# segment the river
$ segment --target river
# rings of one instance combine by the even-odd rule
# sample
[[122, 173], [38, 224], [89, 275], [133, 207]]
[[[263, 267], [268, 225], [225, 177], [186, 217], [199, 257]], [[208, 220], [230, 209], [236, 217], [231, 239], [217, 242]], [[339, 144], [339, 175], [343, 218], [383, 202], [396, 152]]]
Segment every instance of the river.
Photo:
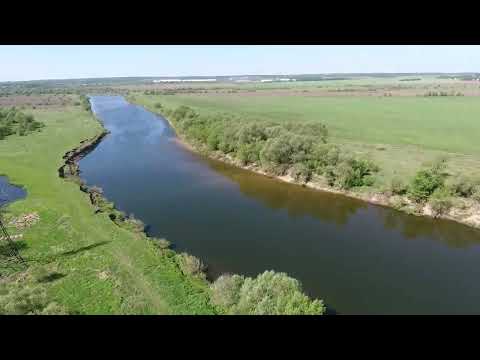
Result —
[[223, 272], [254, 276], [265, 270], [284, 272], [300, 280], [307, 295], [322, 299], [340, 314], [480, 314], [480, 231], [454, 222], [413, 216], [339, 195], [317, 191], [275, 180], [198, 155], [180, 145], [167, 121], [137, 105], [130, 104], [120, 97], [94, 96], [91, 100], [93, 110], [110, 132], [97, 148], [80, 161], [81, 176], [88, 184], [102, 187], [107, 198], [114, 202], [119, 209], [148, 223], [148, 235], [166, 238], [174, 244], [176, 251], [185, 251], [200, 258], [209, 265], [209, 275], [214, 278]]

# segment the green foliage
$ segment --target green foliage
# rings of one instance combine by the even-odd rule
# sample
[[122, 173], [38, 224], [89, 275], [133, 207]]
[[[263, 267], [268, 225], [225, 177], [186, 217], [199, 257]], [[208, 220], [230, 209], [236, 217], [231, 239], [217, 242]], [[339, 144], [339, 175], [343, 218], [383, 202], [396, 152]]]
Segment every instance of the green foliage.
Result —
[[[48, 274], [47, 270], [41, 269], [36, 276], [29, 274], [21, 274], [13, 279], [5, 279], [0, 282], [0, 315], [63, 315], [68, 314], [67, 310], [62, 306], [48, 299], [47, 292], [44, 284], [40, 283]], [[46, 276], [39, 276], [43, 274]]]
[[335, 167], [330, 167], [327, 171], [327, 178], [330, 184], [338, 187], [342, 189], [349, 189], [355, 187], [372, 185], [373, 181], [372, 175], [379, 170], [377, 166], [370, 161], [363, 159], [348, 158], [343, 160]]
[[437, 216], [446, 213], [453, 205], [451, 194], [448, 188], [444, 187], [438, 187], [432, 194], [429, 200], [430, 206], [435, 216]]
[[299, 281], [288, 276], [284, 273], [276, 273], [272, 271], [266, 271], [255, 278], [245, 277], [235, 275], [231, 276], [227, 275], [222, 276], [212, 284], [212, 302], [217, 305], [223, 307], [228, 314], [255, 315], [322, 315], [326, 311], [322, 301], [309, 299], [302, 291]]
[[479, 184], [476, 182], [463, 176], [461, 176], [453, 181], [453, 183], [449, 186], [451, 190], [455, 195], [466, 198], [470, 198], [475, 192]]
[[162, 250], [170, 248], [171, 244], [169, 241], [163, 238], [159, 238], [151, 237], [153, 238], [149, 238], [155, 245], [157, 247]]
[[240, 299], [240, 290], [244, 282], [244, 277], [236, 274], [232, 275], [224, 274], [219, 277], [211, 286], [212, 290], [211, 300], [213, 304], [221, 307], [227, 309], [234, 307], [238, 303]]
[[338, 146], [326, 143], [328, 132], [323, 124], [316, 122], [288, 122], [276, 123], [272, 121], [261, 121], [243, 120], [230, 115], [220, 114], [208, 116], [202, 116], [190, 107], [182, 105], [173, 110], [169, 111], [171, 119], [179, 130], [188, 138], [205, 145], [211, 150], [233, 155], [244, 165], [253, 163], [262, 165], [263, 169], [275, 175], [284, 175], [288, 169], [296, 181], [303, 182], [309, 181], [313, 173], [323, 174], [329, 179], [329, 183], [345, 189], [360, 186], [371, 186], [374, 181], [373, 174], [379, 170], [372, 162], [364, 159], [357, 159], [341, 151]]
[[40, 130], [44, 125], [44, 124], [35, 120], [31, 114], [26, 114], [20, 111], [15, 108], [9, 109], [0, 109], [0, 140], [10, 135], [15, 134], [20, 136], [24, 136], [29, 134]]
[[187, 253], [177, 254], [177, 262], [183, 274], [187, 274], [195, 276], [202, 278], [206, 278], [205, 272], [207, 267], [201, 260], [194, 256]]
[[81, 107], [86, 111], [91, 112], [91, 105], [89, 100], [88, 97], [82, 94], [79, 98], [80, 98]]
[[433, 193], [436, 190], [444, 185], [444, 180], [445, 176], [442, 172], [445, 166], [444, 161], [441, 161], [436, 163], [429, 168], [418, 171], [412, 180], [408, 190], [408, 194], [414, 201], [419, 202], [426, 201]]
[[310, 158], [309, 164], [318, 174], [323, 174], [328, 166], [336, 166], [340, 159], [340, 150], [337, 145], [327, 144], [315, 144], [312, 150], [312, 154]]
[[300, 135], [284, 132], [277, 138], [271, 138], [266, 143], [260, 154], [261, 163], [283, 164], [292, 165], [295, 163], [307, 162], [311, 153], [313, 145], [313, 138], [309, 136]]
[[294, 179], [294, 180], [298, 182], [305, 183], [309, 181], [312, 175], [312, 171], [303, 163], [297, 163], [292, 166], [291, 171], [291, 175]]

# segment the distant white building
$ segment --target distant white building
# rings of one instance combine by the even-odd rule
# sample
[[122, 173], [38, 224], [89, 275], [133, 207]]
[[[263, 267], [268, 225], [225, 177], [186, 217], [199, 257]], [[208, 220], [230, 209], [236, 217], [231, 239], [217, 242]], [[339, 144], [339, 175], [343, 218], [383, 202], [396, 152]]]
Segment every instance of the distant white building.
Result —
[[214, 79], [159, 79], [153, 80], [153, 83], [165, 83], [184, 82], [215, 82], [218, 80], [213, 78]]

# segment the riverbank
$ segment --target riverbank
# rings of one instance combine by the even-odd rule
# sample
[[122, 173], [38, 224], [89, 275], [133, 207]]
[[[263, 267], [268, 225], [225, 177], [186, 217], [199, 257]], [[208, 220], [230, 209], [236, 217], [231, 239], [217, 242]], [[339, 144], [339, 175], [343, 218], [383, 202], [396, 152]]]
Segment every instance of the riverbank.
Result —
[[[47, 110], [31, 110], [35, 117], [46, 125], [41, 132], [24, 137], [13, 135], [0, 142], [0, 167], [12, 183], [22, 185], [28, 192], [27, 198], [8, 204], [5, 216], [8, 221], [21, 218], [26, 214], [38, 214], [38, 222], [19, 230], [9, 226], [9, 232], [15, 239], [23, 257], [29, 266], [27, 273], [16, 271], [1, 281], [27, 287], [24, 278], [31, 273], [43, 272], [41, 286], [46, 289], [47, 298], [59, 304], [73, 314], [216, 314], [217, 310], [210, 303], [209, 285], [205, 281], [183, 274], [176, 264], [141, 233], [119, 226], [113, 222], [105, 212], [96, 212], [89, 195], [79, 190], [79, 184], [74, 181], [66, 181], [58, 175], [71, 172], [70, 168], [84, 151], [91, 150], [105, 135], [101, 124], [88, 112], [78, 107], [66, 107], [61, 109]], [[76, 165], [71, 170], [75, 173]]]
[[[96, 148], [109, 132], [90, 111], [75, 111], [69, 120], [73, 122], [80, 115], [89, 121], [72, 125], [59, 117], [52, 121], [50, 112], [45, 118], [46, 128], [45, 141], [53, 133], [65, 135], [57, 139], [63, 146], [55, 146], [55, 142], [36, 141], [32, 149], [23, 158], [31, 157], [29, 164], [25, 169], [25, 176], [19, 176], [19, 182], [32, 192], [33, 197], [40, 190], [40, 198], [35, 207], [30, 196], [23, 203], [30, 212], [35, 211], [35, 222], [19, 236], [13, 235], [15, 239], [23, 238], [22, 253], [29, 264], [38, 263], [43, 265], [30, 266], [26, 273], [14, 272], [10, 278], [2, 279], [0, 286], [21, 283], [25, 286], [38, 286], [38, 273], [42, 274], [40, 279], [51, 278], [46, 286], [50, 299], [59, 305], [62, 313], [81, 314], [219, 314], [228, 313], [251, 314], [322, 314], [325, 310], [322, 301], [308, 299], [301, 291], [299, 283], [283, 273], [266, 272], [253, 279], [236, 275], [233, 281], [245, 281], [246, 287], [256, 283], [260, 286], [270, 287], [272, 282], [284, 282], [285, 286], [265, 290], [270, 294], [264, 295], [274, 303], [267, 309], [263, 300], [261, 309], [257, 309], [257, 303], [249, 300], [232, 309], [222, 303], [222, 297], [230, 296], [225, 289], [207, 281], [202, 262], [189, 254], [174, 252], [166, 240], [148, 237], [142, 222], [120, 211], [104, 197], [102, 189], [87, 186], [81, 178], [78, 161]], [[52, 157], [46, 165], [43, 161], [35, 163], [34, 159], [40, 147], [48, 148]], [[37, 181], [43, 175], [50, 177], [55, 163], [57, 178], [45, 182], [45, 188]], [[68, 143], [70, 147], [64, 152], [62, 165], [58, 166], [59, 150]], [[8, 217], [21, 217], [16, 208], [20, 203], [13, 203]], [[34, 174], [38, 177], [30, 181], [26, 178]], [[8, 168], [19, 164], [6, 162]], [[247, 290], [237, 296], [248, 295]], [[223, 281], [229, 281], [228, 275]], [[14, 154], [16, 149], [10, 149]]]
[[[212, 151], [208, 149], [206, 145], [198, 142], [187, 139], [178, 129], [168, 117], [164, 115], [154, 106], [148, 103], [136, 101], [142, 106], [145, 106], [148, 110], [158, 114], [165, 118], [176, 132], [178, 137], [178, 141], [191, 151], [199, 153], [210, 158], [222, 161], [231, 165], [285, 182], [296, 185], [307, 187], [315, 190], [322, 191], [357, 199], [371, 204], [378, 205], [395, 209], [411, 215], [442, 219], [453, 221], [474, 228], [480, 228], [480, 203], [471, 199], [455, 198], [455, 204], [443, 213], [436, 213], [428, 203], [416, 203], [412, 201], [405, 195], [389, 195], [384, 193], [372, 191], [356, 191], [339, 189], [329, 186], [324, 178], [320, 176], [312, 176], [312, 180], [305, 182], [299, 182], [294, 179], [290, 172], [291, 169], [287, 170], [286, 175], [278, 176], [268, 172], [258, 164], [243, 165], [240, 161], [227, 154], [225, 154], [220, 151]], [[135, 99], [130, 98], [133, 103]]]

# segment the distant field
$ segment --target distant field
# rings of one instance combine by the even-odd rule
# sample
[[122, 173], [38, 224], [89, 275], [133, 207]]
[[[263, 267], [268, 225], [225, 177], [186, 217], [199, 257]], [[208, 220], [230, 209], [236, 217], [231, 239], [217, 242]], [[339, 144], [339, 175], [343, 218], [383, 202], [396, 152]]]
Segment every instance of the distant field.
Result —
[[309, 93], [274, 92], [257, 97], [254, 93], [190, 94], [155, 96], [136, 93], [136, 101], [153, 109], [156, 102], [168, 107], [188, 105], [204, 113], [226, 112], [239, 114], [246, 118], [254, 118], [259, 120], [292, 121], [319, 121], [327, 125], [332, 142], [342, 143], [357, 153], [367, 155], [382, 165], [382, 174], [380, 182], [385, 181], [395, 175], [411, 176], [418, 168], [438, 157], [446, 155], [450, 159], [449, 168], [452, 173], [480, 174], [480, 142], [477, 137], [480, 132], [480, 98], [473, 96], [443, 96], [434, 97], [412, 96], [313, 96]]
[[365, 97], [333, 97], [285, 96], [270, 96], [255, 97], [237, 96], [233, 94], [229, 96], [197, 96], [193, 95], [153, 97], [145, 96], [143, 101], [159, 102], [167, 106], [188, 105], [205, 112], [234, 112], [250, 118], [268, 119], [280, 121], [319, 121], [326, 124], [333, 137], [369, 143], [400, 145], [415, 145], [430, 149], [459, 153], [480, 155], [480, 143], [477, 138], [480, 131], [480, 100], [475, 97], [416, 97], [412, 98], [388, 97], [383, 98]]

